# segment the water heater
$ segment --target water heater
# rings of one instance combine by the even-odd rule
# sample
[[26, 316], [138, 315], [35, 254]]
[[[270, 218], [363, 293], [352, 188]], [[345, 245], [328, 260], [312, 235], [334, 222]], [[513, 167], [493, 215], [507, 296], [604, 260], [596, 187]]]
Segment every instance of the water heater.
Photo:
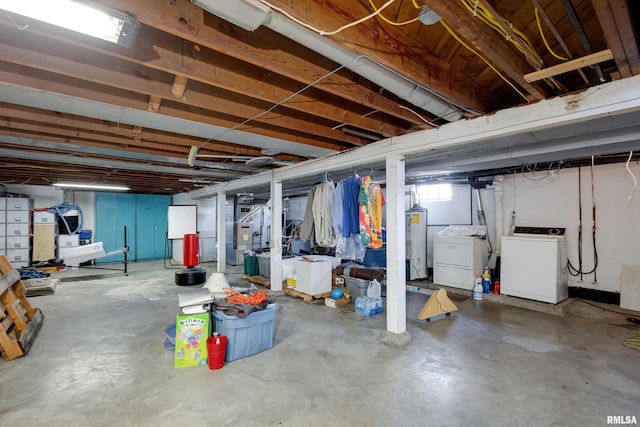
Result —
[[407, 270], [407, 280], [423, 279], [427, 278], [427, 210], [419, 207], [415, 207], [405, 212], [405, 225]]

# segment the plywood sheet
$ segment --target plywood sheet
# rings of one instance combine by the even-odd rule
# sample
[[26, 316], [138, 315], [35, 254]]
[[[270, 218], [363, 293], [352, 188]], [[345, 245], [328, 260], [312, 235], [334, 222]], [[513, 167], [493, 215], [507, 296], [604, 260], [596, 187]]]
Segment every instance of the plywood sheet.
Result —
[[33, 227], [33, 249], [32, 260], [45, 261], [55, 258], [55, 224], [35, 224]]

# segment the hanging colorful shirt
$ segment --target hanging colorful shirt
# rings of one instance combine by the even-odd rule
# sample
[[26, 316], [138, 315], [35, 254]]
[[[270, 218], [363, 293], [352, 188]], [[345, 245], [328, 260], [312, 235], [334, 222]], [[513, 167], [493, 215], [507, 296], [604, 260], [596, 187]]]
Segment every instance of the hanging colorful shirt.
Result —
[[362, 179], [362, 184], [359, 195], [360, 211], [360, 216], [359, 220], [360, 226], [360, 234], [363, 246], [371, 248], [380, 248], [383, 246], [382, 229], [382, 207], [386, 202], [380, 186], [377, 182], [373, 182], [370, 176], [364, 176]]

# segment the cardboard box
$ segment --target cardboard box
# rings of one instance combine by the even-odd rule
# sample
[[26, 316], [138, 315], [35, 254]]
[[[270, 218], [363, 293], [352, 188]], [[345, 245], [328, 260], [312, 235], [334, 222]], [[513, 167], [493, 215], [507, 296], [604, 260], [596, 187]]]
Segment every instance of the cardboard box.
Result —
[[46, 261], [55, 258], [55, 226], [51, 224], [48, 225], [38, 224], [33, 225], [33, 241], [32, 254], [33, 260]]
[[325, 298], [325, 305], [330, 306], [328, 307], [336, 308], [347, 304], [350, 303], [350, 299], [351, 298], [345, 297], [339, 299]]
[[174, 364], [176, 368], [205, 365], [208, 365], [208, 361], [207, 340], [211, 333], [211, 318], [209, 312], [194, 314], [178, 314], [176, 317], [176, 328]]
[[[49, 277], [44, 278], [24, 279], [22, 281], [24, 285], [26, 288], [35, 287], [39, 287], [50, 286], [51, 284], [51, 280], [53, 280]], [[55, 280], [57, 279], [52, 279]]]

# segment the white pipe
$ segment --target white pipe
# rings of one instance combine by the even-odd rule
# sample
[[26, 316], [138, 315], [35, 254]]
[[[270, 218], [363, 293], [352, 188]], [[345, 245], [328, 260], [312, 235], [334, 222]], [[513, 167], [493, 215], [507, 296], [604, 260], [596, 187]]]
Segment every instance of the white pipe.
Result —
[[499, 257], [501, 253], [501, 240], [504, 232], [503, 217], [503, 198], [504, 194], [503, 187], [504, 176], [500, 175], [495, 177], [490, 187], [494, 189], [495, 205], [495, 225], [496, 241], [494, 251], [497, 257]]

